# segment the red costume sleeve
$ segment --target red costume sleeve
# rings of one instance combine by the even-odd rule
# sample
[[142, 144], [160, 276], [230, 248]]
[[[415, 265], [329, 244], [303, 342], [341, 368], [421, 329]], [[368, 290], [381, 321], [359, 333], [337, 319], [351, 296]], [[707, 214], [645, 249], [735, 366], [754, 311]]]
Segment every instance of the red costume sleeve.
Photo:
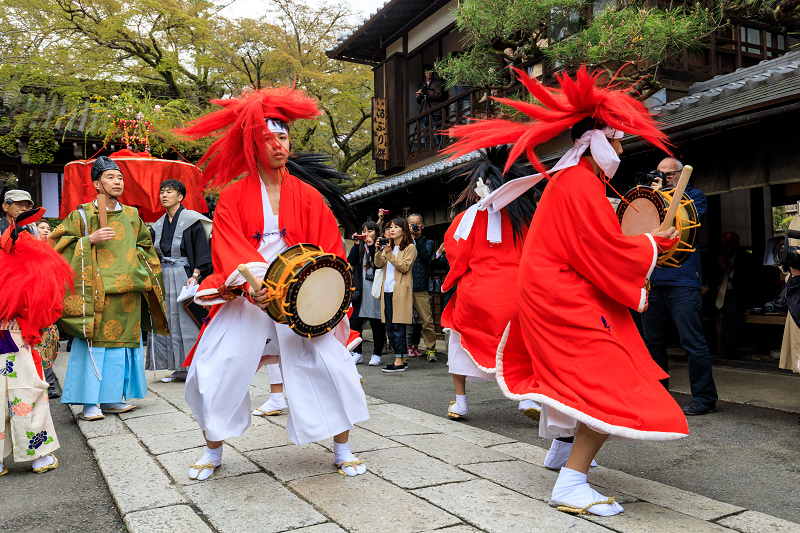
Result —
[[287, 174], [282, 181], [279, 220], [281, 227], [286, 229], [286, 241], [289, 246], [300, 243], [310, 243], [321, 247], [325, 252], [332, 253], [346, 261], [344, 243], [338, 228], [338, 222], [330, 209], [325, 203], [322, 196], [316, 189], [293, 176]]
[[442, 292], [446, 292], [458, 283], [459, 279], [469, 270], [469, 260], [475, 238], [482, 235], [485, 237], [487, 215], [485, 211], [477, 214], [472, 230], [468, 238], [457, 241], [454, 238], [454, 234], [465, 212], [463, 212], [457, 215], [446, 232], [444, 240], [446, 256], [450, 269], [443, 283]]
[[[574, 236], [573, 246], [569, 247], [571, 265], [575, 270], [612, 299], [634, 310], [642, 311], [646, 300], [645, 283], [654, 268], [657, 257], [655, 241], [648, 235], [628, 236], [623, 235], [613, 209], [603, 191], [603, 185], [593, 173], [580, 166], [570, 170], [570, 180], [567, 193], [563, 195], [565, 207], [562, 211], [568, 221], [566, 227]], [[560, 180], [556, 179], [550, 186], [558, 187]]]

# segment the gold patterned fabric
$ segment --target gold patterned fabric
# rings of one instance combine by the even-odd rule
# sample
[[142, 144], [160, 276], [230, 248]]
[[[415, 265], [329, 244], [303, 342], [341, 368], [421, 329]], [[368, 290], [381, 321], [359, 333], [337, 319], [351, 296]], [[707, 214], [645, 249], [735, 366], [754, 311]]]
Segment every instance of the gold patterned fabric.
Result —
[[43, 331], [40, 344], [37, 346], [42, 362], [43, 369], [51, 368], [58, 355], [59, 345], [59, 332], [57, 326], [54, 325]]
[[59, 327], [76, 337], [92, 340], [93, 346], [139, 348], [142, 329], [164, 335], [169, 334], [163, 300], [161, 265], [153, 246], [148, 228], [144, 224], [135, 208], [124, 206], [117, 210], [108, 212], [108, 226], [115, 230], [115, 238], [95, 245], [90, 244], [88, 235], [100, 228], [96, 205], [90, 203], [81, 206], [86, 216], [87, 231], [80, 211], [74, 211], [54, 230], [49, 239], [56, 249], [72, 266], [76, 274], [75, 295], [67, 291]]

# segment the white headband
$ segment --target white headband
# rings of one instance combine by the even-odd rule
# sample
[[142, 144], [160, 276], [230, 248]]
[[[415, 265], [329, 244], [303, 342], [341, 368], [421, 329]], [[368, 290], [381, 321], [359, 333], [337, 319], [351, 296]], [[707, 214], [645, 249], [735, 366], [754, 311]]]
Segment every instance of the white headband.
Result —
[[270, 132], [277, 133], [283, 133], [288, 135], [288, 129], [283, 121], [278, 120], [274, 119], [266, 119], [267, 125]]

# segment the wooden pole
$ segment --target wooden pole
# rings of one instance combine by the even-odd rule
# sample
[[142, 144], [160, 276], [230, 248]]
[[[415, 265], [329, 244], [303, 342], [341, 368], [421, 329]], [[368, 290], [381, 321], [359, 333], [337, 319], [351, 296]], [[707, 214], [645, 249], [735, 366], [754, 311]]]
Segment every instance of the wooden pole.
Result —
[[693, 170], [693, 166], [687, 165], [684, 167], [680, 177], [678, 183], [673, 192], [672, 198], [665, 218], [659, 229], [661, 231], [665, 231], [672, 226], [676, 214], [679, 207], [687, 184]]

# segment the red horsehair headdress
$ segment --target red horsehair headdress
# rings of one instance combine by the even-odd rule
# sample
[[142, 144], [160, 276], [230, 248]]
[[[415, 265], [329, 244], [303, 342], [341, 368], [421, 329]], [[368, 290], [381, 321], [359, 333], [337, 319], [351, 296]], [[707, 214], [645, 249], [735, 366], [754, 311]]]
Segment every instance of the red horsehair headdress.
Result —
[[243, 174], [258, 176], [258, 161], [267, 169], [267, 142], [277, 142], [268, 127], [266, 119], [276, 119], [290, 124], [299, 119], [313, 119], [322, 114], [316, 100], [291, 86], [256, 90], [248, 89], [239, 98], [215, 99], [210, 102], [223, 108], [192, 121], [187, 127], [174, 130], [179, 135], [191, 139], [213, 136], [217, 137], [198, 164], [208, 163], [204, 171], [213, 188], [224, 186]]
[[519, 79], [539, 104], [506, 98], [493, 98], [499, 102], [512, 106], [530, 117], [533, 121], [522, 123], [499, 119], [479, 120], [471, 124], [455, 126], [448, 132], [459, 139], [445, 150], [455, 158], [476, 150], [506, 144], [514, 144], [505, 167], [504, 172], [524, 153], [537, 171], [546, 174], [547, 170], [535, 154], [534, 149], [585, 118], [591, 117], [615, 130], [638, 136], [668, 153], [666, 134], [658, 130], [654, 121], [643, 104], [622, 90], [610, 87], [602, 88], [597, 85], [598, 75], [590, 75], [583, 64], [574, 79], [566, 74], [556, 75], [561, 88], [548, 88], [519, 69], [514, 69]]

